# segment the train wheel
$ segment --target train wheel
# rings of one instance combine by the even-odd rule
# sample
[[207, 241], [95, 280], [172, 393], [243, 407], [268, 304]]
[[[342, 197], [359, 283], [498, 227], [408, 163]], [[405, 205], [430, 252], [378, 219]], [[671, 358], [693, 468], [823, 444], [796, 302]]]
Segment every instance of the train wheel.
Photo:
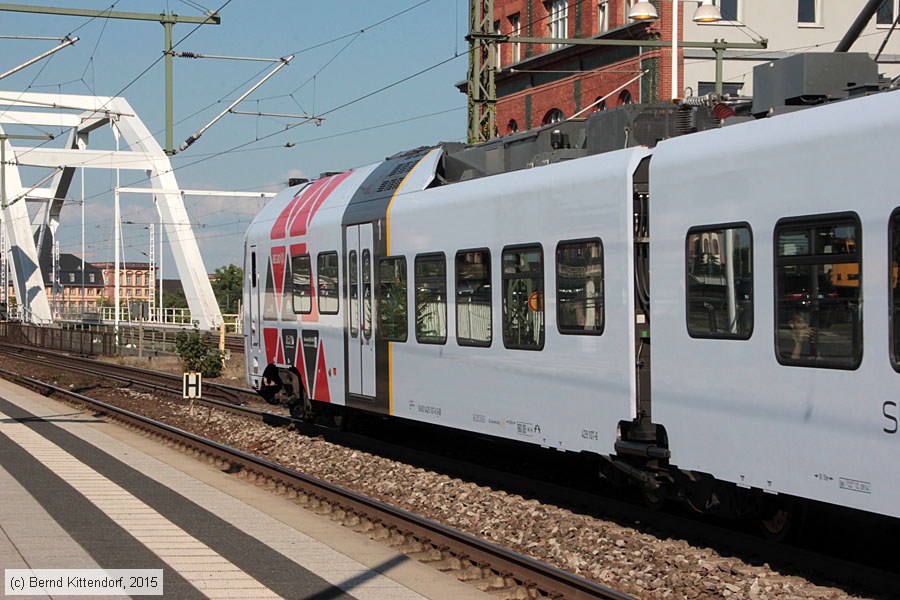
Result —
[[311, 401], [307, 398], [305, 394], [302, 394], [300, 398], [293, 401], [289, 404], [289, 409], [291, 416], [295, 419], [306, 421], [312, 421], [314, 418], [314, 413]]
[[662, 495], [657, 492], [643, 489], [645, 490], [641, 490], [641, 497], [644, 503], [650, 510], [655, 511], [661, 510], [666, 505], [666, 500]]
[[786, 499], [773, 502], [767, 506], [764, 513], [759, 522], [764, 537], [770, 541], [783, 542], [793, 539], [799, 536], [805, 517], [804, 507], [794, 500]]

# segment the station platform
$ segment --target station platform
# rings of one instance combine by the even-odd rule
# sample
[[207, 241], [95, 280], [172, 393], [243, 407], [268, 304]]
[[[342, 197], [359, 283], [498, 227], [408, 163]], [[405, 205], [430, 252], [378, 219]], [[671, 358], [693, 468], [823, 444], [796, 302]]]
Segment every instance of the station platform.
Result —
[[259, 598], [334, 600], [444, 600], [485, 599], [491, 596], [295, 505], [289, 500], [263, 490], [116, 425], [0, 380], [0, 566], [6, 571], [12, 569], [162, 569], [164, 597], [182, 599], [205, 598], [249, 600]]

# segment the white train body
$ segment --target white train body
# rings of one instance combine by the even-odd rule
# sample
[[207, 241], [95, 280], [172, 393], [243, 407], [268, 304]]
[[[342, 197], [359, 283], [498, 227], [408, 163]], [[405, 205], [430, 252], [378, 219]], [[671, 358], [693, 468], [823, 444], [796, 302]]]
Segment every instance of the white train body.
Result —
[[[900, 200], [888, 178], [900, 152], [900, 93], [885, 93], [663, 141], [654, 148], [637, 147], [437, 186], [444, 151], [440, 148], [419, 151], [289, 189], [275, 197], [251, 225], [246, 238], [244, 317], [249, 384], [265, 392], [280, 387], [316, 406], [346, 407], [602, 457], [639, 480], [714, 481], [757, 492], [790, 495], [900, 517], [900, 468], [891, 458], [898, 451], [898, 369], [893, 352], [897, 240], [892, 240], [891, 217]], [[649, 249], [649, 313], [641, 311], [635, 249], [642, 243]], [[649, 181], [649, 240], [635, 238], [638, 189]], [[689, 254], [700, 240], [724, 245], [718, 256]], [[791, 339], [793, 328], [799, 314], [815, 326]], [[798, 298], [794, 281], [812, 282], [813, 294]], [[653, 436], [634, 435], [642, 418], [653, 422]], [[739, 267], [751, 287], [737, 291], [736, 276]]]

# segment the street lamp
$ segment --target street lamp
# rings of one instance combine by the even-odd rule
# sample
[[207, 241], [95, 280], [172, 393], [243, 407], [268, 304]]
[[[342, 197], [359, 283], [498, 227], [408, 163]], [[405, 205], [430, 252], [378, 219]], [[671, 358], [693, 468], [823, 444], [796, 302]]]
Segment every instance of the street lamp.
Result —
[[[677, 3], [684, 0], [672, 0], [673, 4], [672, 33], [672, 64], [671, 71], [672, 89], [671, 93], [673, 99], [680, 97], [681, 93], [678, 80], [678, 35], [679, 23], [678, 18], [679, 12]], [[650, 1], [642, 0], [634, 4], [628, 15], [629, 19], [647, 22], [657, 20], [659, 16], [655, 7]], [[722, 17], [718, 7], [713, 4], [713, 0], [702, 0], [702, 4], [696, 10], [693, 18], [693, 22], [706, 23], [721, 21]]]

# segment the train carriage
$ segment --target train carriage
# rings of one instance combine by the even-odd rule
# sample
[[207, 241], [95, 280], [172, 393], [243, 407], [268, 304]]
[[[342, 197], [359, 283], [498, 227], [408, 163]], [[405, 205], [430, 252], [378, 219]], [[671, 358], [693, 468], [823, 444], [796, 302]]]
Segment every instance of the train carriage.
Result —
[[[703, 472], [744, 487], [809, 498], [900, 517], [898, 469], [890, 458], [897, 447], [896, 418], [897, 363], [892, 360], [893, 279], [890, 261], [900, 240], [889, 238], [889, 223], [900, 199], [888, 179], [900, 150], [900, 93], [886, 93], [665, 141], [656, 147], [651, 164], [652, 286], [651, 320], [654, 324], [653, 421], [665, 425], [672, 462], [682, 469]], [[704, 270], [689, 262], [689, 239], [705, 233], [719, 237], [723, 247], [713, 262], [719, 275], [730, 271], [729, 286], [724, 280], [709, 309], [695, 277]], [[839, 295], [831, 282], [840, 271], [855, 273], [857, 286]], [[740, 291], [740, 276], [753, 276], [750, 295]], [[726, 307], [729, 290], [736, 306], [731, 320]], [[751, 317], [740, 322], [739, 310]], [[726, 252], [726, 234], [733, 239]]]
[[[674, 105], [622, 108], [467, 148], [451, 144], [415, 150], [285, 191], [272, 200], [247, 231], [244, 312], [248, 382], [271, 402], [284, 402], [298, 416], [328, 415], [339, 423], [351, 410], [409, 419], [597, 457], [601, 475], [637, 484], [652, 500], [668, 497], [686, 501], [697, 510], [733, 516], [761, 516], [772, 534], [784, 533], [785, 513], [801, 498], [900, 517], [899, 473], [890, 459], [900, 423], [898, 403], [891, 393], [900, 374], [900, 298], [896, 276], [900, 254], [900, 203], [887, 179], [900, 147], [900, 94], [885, 92], [814, 108], [772, 107], [732, 103], [745, 114], [722, 124], [724, 98], [714, 96]], [[767, 73], [774, 90], [781, 90], [777, 75], [796, 71], [790, 64]]]

